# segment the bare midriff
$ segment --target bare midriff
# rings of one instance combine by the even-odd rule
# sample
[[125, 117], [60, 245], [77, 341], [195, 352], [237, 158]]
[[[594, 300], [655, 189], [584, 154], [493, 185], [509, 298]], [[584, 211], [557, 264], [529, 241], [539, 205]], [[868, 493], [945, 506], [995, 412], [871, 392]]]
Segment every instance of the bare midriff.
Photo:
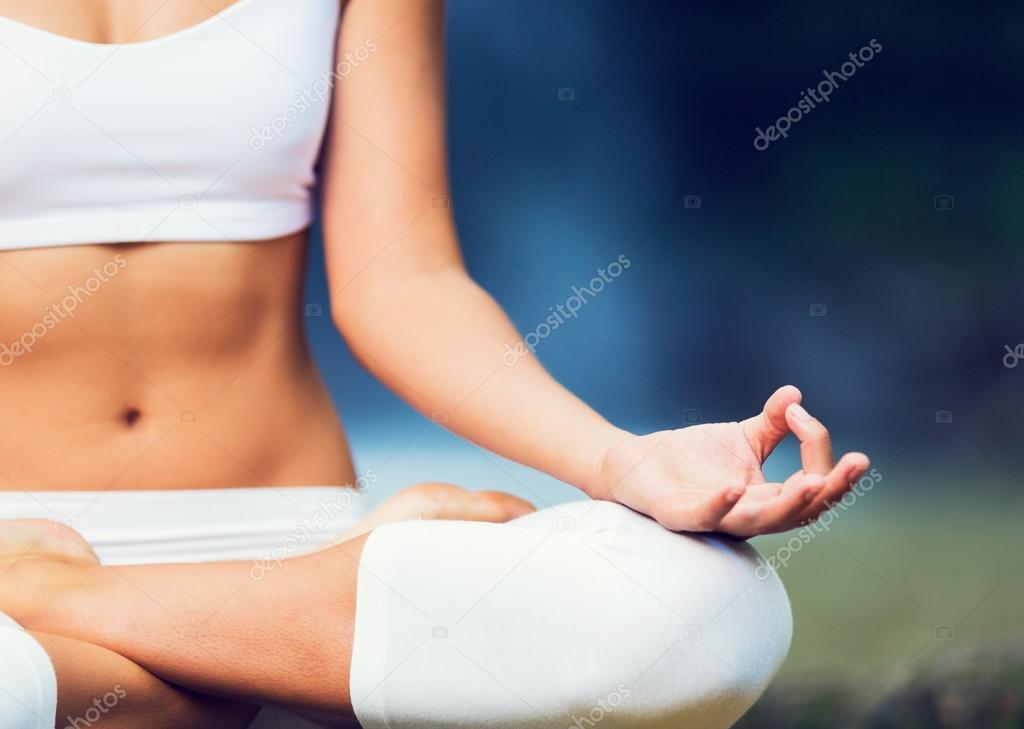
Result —
[[0, 490], [193, 489], [257, 486], [338, 485], [353, 482], [354, 474], [343, 430], [305, 340], [303, 300], [306, 237], [305, 233], [259, 242], [176, 242], [70, 246], [0, 251]]

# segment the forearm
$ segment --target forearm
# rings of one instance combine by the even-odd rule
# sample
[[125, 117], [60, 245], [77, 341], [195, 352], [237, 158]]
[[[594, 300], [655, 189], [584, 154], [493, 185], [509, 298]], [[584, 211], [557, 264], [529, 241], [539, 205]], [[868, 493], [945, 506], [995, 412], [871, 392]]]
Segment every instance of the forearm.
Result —
[[350, 713], [349, 674], [353, 638], [357, 564], [365, 537], [333, 549], [291, 560], [275, 570], [266, 571], [258, 582], [251, 575], [249, 562], [92, 568], [86, 573], [47, 586], [44, 607], [23, 618], [32, 628], [81, 640], [116, 652], [167, 681], [201, 692], [262, 705], [274, 705], [309, 714], [337, 717]]
[[483, 447], [587, 490], [605, 447], [625, 436], [546, 372], [497, 303], [456, 265], [401, 278], [397, 284], [371, 284], [358, 289], [359, 303], [347, 309], [338, 323], [354, 351], [372, 373], [422, 413]]

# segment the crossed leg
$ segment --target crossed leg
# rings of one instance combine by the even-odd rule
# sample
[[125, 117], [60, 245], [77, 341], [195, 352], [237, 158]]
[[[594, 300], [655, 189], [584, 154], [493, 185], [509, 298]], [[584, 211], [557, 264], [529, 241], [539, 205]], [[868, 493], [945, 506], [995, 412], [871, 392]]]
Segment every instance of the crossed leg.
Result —
[[185, 726], [201, 729], [240, 729], [250, 722], [258, 708], [238, 703], [216, 699], [189, 691], [167, 683], [120, 655], [101, 647], [61, 636], [35, 632], [30, 634], [46, 652], [53, 666], [59, 686], [55, 725], [58, 729], [94, 726], [100, 719], [105, 729], [174, 729]]
[[[12, 664], [4, 667], [16, 672], [56, 674], [56, 728], [93, 726], [99, 718], [108, 729], [169, 729], [186, 726], [198, 729], [240, 729], [248, 725], [259, 708], [236, 700], [218, 699], [168, 683], [117, 652], [83, 640], [37, 631], [26, 632], [7, 625], [0, 612], [0, 659]], [[349, 533], [354, 538], [384, 524], [407, 519], [466, 519], [501, 522], [529, 512], [533, 507], [520, 499], [495, 492], [472, 492], [447, 484], [425, 483], [405, 489], [366, 516]], [[0, 595], [0, 603], [9, 603], [23, 586], [12, 578], [10, 567], [25, 559], [18, 571], [50, 561], [86, 571], [98, 565], [92, 550], [74, 532], [44, 521], [0, 522], [0, 564]], [[53, 727], [53, 712], [52, 702], [40, 709], [32, 699], [37, 687], [4, 686], [4, 671], [0, 669], [0, 722], [8, 729], [15, 727]], [[38, 603], [25, 611], [35, 614], [53, 595], [41, 594], [37, 600], [23, 595], [22, 604]], [[120, 620], [119, 604], [109, 603], [100, 618]], [[31, 656], [39, 665], [26, 666], [21, 662]], [[36, 676], [23, 676], [29, 684], [39, 681]], [[19, 690], [26, 690], [29, 696], [19, 696]], [[34, 621], [22, 618], [27, 626]], [[42, 678], [52, 682], [52, 674]], [[17, 646], [20, 652], [9, 655]]]
[[[785, 656], [790, 632], [789, 602], [773, 573], [757, 578], [759, 560], [749, 547], [671, 533], [625, 508], [605, 502], [579, 502], [560, 512], [539, 512], [508, 526], [417, 521], [385, 526], [329, 550], [289, 560], [254, 581], [249, 564], [236, 562], [108, 568], [23, 547], [5, 579], [17, 588], [0, 599], [0, 608], [31, 628], [89, 642], [124, 656], [164, 679], [193, 690], [237, 701], [282, 706], [330, 725], [344, 720], [364, 701], [360, 719], [366, 727], [479, 726], [545, 728], [572, 724], [574, 717], [607, 698], [616, 714], [602, 718], [606, 726], [723, 728], [735, 721], [759, 696]], [[444, 640], [428, 641], [435, 616], [443, 619]]]
[[[103, 647], [69, 637], [38, 631], [26, 631], [0, 612], [0, 646], [4, 663], [0, 668], [0, 717], [7, 728], [36, 727], [81, 729], [101, 722], [111, 729], [169, 729], [184, 725], [199, 729], [242, 728], [250, 722], [257, 708], [212, 698], [167, 683], [121, 655]], [[23, 555], [30, 563], [44, 553], [68, 565], [96, 566], [93, 552], [72, 532], [44, 521], [5, 522], [0, 543], [10, 569]]]
[[[134, 673], [142, 696], [157, 686], [148, 683], [141, 665], [173, 684], [239, 702], [274, 705], [309, 713], [344, 714], [348, 704], [348, 658], [351, 654], [357, 563], [366, 535], [331, 550], [288, 561], [281, 569], [267, 571], [259, 582], [252, 580], [250, 563], [228, 562], [193, 565], [153, 565], [110, 568], [53, 550], [51, 540], [41, 537], [39, 523], [5, 524], [3, 548], [18, 555], [6, 568], [0, 609], [55, 650], [51, 655], [71, 717], [77, 703], [111, 690], [110, 677], [122, 682]], [[99, 656], [104, 672], [93, 672], [99, 685], [75, 685], [88, 679], [80, 669]], [[47, 526], [65, 542], [76, 535], [56, 525]], [[13, 526], [20, 527], [21, 535], [12, 535]]]

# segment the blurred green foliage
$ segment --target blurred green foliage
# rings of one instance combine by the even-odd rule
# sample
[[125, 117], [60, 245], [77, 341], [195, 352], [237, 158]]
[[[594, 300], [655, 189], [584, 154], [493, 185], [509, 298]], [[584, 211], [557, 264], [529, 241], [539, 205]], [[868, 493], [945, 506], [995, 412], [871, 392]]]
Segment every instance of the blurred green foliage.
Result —
[[[884, 485], [862, 497], [832, 522], [831, 529], [801, 548], [780, 571], [794, 606], [794, 639], [791, 653], [778, 679], [740, 725], [741, 729], [837, 729], [938, 729], [966, 727], [1000, 729], [1024, 726], [1024, 545], [1018, 510], [973, 500], [968, 492], [949, 484], [917, 499], [885, 492]], [[756, 546], [767, 557], [789, 541], [791, 534], [757, 539]]]

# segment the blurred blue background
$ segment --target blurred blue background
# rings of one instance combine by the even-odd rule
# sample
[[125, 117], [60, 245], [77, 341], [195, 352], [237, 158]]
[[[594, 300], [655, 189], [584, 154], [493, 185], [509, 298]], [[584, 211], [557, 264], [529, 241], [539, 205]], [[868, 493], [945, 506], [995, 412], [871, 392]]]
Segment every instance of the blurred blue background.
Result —
[[[616, 423], [639, 431], [685, 426], [688, 410], [706, 422], [747, 418], [782, 383], [798, 384], [810, 409], [832, 428], [837, 450], [864, 450], [882, 477], [882, 483], [791, 561], [783, 576], [793, 600], [797, 629], [791, 659], [753, 726], [815, 726], [814, 710], [838, 727], [884, 710], [885, 726], [997, 726], [948, 708], [966, 705], [963, 696], [936, 696], [925, 719], [901, 721], [887, 701], [944, 665], [974, 678], [941, 681], [976, 697], [995, 686], [991, 705], [1021, 707], [1024, 681], [989, 652], [1024, 641], [1024, 543], [1019, 524], [1024, 512], [1024, 363], [1006, 355], [1024, 340], [1024, 141], [1024, 99], [1016, 87], [1024, 76], [1024, 7], [1019, 3], [948, 4], [858, 3], [854, 4], [449, 0], [449, 98], [453, 202], [469, 269], [526, 332], [621, 253], [633, 264], [573, 320], [539, 343], [538, 356], [560, 380]], [[571, 489], [464, 443], [416, 415], [356, 365], [326, 317], [307, 320], [313, 347], [352, 437], [359, 467], [376, 469], [385, 484], [371, 498], [417, 480], [438, 479], [520, 493], [541, 506], [573, 497]], [[766, 128], [873, 38], [883, 49], [764, 152], [754, 148], [755, 127]], [[320, 250], [311, 261], [308, 302], [327, 302]], [[769, 462], [769, 475], [784, 476], [797, 467], [798, 451], [791, 443]], [[784, 537], [757, 540], [763, 553], [778, 549]]]
[[[449, 100], [453, 202], [469, 269], [526, 332], [621, 253], [632, 261], [631, 269], [538, 347], [538, 355], [559, 379], [618, 424], [641, 431], [684, 425], [687, 409], [709, 421], [745, 418], [781, 383], [799, 385], [811, 410], [832, 426], [838, 449], [864, 449], [880, 469], [917, 475], [904, 486], [931, 489], [931, 477], [957, 475], [978, 497], [1015, 497], [1020, 486], [1024, 367], [1004, 367], [1005, 347], [1024, 342], [1024, 248], [1022, 98], [1008, 82], [1024, 74], [1024, 6], [1014, 3], [933, 7], [879, 3], [833, 6], [657, 2], [453, 0], [449, 3]], [[442, 436], [356, 366], [326, 317], [308, 320], [313, 347], [367, 468], [377, 448], [429, 442], [430, 474], [488, 485], [488, 473], [464, 471], [481, 454], [447, 443], [468, 462], [454, 463], [434, 448]], [[765, 128], [872, 38], [883, 50], [764, 152], [754, 149], [755, 127]], [[327, 301], [322, 255], [318, 245], [311, 262], [309, 302]], [[772, 467], [780, 475], [796, 461], [792, 447]], [[971, 476], [980, 470], [1001, 476], [981, 482]], [[952, 411], [952, 423], [935, 423], [942, 410]], [[944, 209], [940, 195], [952, 196], [952, 209]]]

